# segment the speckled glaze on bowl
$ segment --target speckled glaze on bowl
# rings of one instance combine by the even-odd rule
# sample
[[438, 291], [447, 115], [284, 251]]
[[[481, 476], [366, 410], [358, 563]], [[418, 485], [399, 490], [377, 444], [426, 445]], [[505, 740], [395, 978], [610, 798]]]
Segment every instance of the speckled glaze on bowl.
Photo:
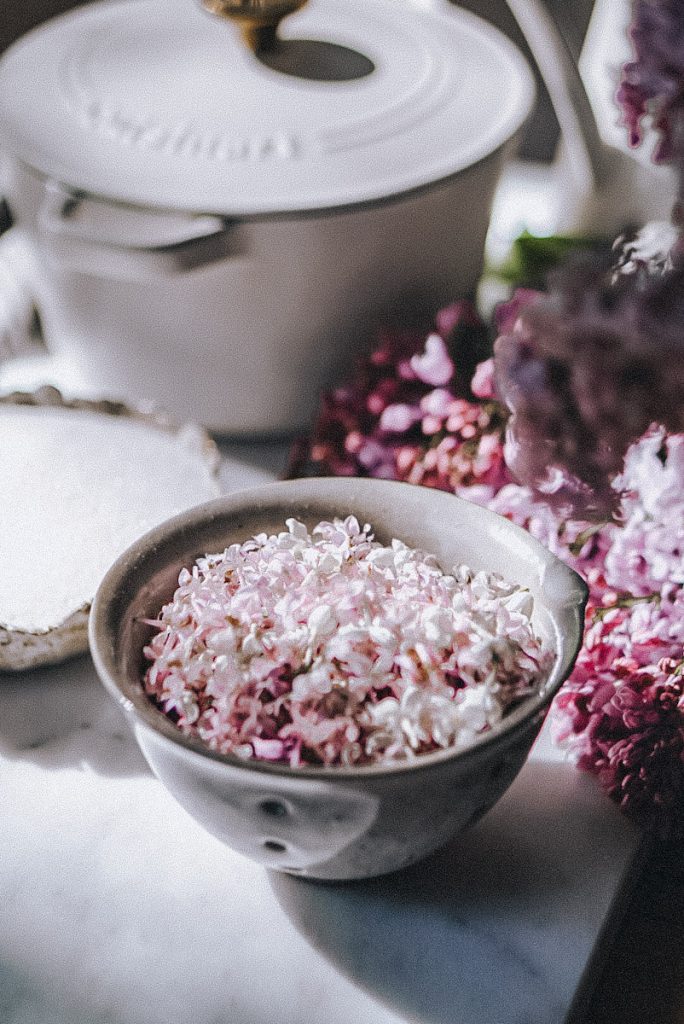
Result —
[[[205, 828], [233, 848], [271, 868], [321, 879], [351, 879], [368, 877], [399, 869], [424, 857], [478, 819], [504, 793], [524, 763], [552, 699], [571, 670], [581, 642], [586, 588], [581, 578], [520, 529], [495, 514], [443, 492], [389, 481], [335, 478], [281, 482], [224, 497], [181, 514], [147, 534], [118, 559], [103, 580], [92, 607], [89, 639], [97, 671], [108, 690], [122, 704], [148, 763], [179, 803]], [[153, 631], [140, 620], [155, 615], [176, 589], [179, 570], [200, 556], [263, 531], [278, 532], [290, 515], [308, 524], [350, 514], [372, 524], [378, 541], [387, 542], [394, 537], [433, 553], [446, 570], [456, 563], [496, 572], [531, 590], [535, 600], [534, 625], [555, 655], [553, 668], [541, 691], [514, 709], [499, 726], [463, 752], [441, 751], [389, 766], [297, 769], [223, 755], [182, 734], [145, 696], [141, 683], [144, 666], [142, 648]]]

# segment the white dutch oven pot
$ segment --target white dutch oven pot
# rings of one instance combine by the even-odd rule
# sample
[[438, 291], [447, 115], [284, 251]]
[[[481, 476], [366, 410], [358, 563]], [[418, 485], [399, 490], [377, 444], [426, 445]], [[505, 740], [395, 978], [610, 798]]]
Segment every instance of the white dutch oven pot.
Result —
[[6, 164], [4, 190], [15, 226], [3, 243], [27, 263], [48, 349], [84, 389], [134, 401], [152, 400], [179, 418], [193, 417], [219, 432], [238, 434], [286, 432], [307, 423], [320, 394], [383, 320], [428, 321], [440, 305], [472, 291], [480, 271], [491, 201], [507, 147], [530, 111], [534, 90], [531, 74], [514, 46], [490, 25], [440, 0], [316, 0], [284, 23], [281, 48], [260, 59], [245, 46], [234, 26], [213, 17], [190, 0], [130, 0], [92, 5], [45, 24], [15, 44], [0, 61], [0, 137]]

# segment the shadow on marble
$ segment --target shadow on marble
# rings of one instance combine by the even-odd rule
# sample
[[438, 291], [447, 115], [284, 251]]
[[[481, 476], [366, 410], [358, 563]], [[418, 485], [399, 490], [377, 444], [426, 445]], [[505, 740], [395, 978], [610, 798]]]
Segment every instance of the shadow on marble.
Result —
[[14, 967], [0, 961], [0, 1021], [4, 1024], [127, 1024], [123, 1020], [108, 1013], [104, 1014], [95, 1013], [90, 1009], [71, 1006], [57, 1007], [51, 994], [44, 992], [27, 977], [19, 973]]
[[614, 809], [597, 800], [593, 785], [564, 764], [529, 763], [508, 794], [476, 827], [421, 863], [395, 874], [363, 882], [322, 884], [272, 872], [269, 879], [276, 898], [300, 934], [346, 976], [394, 1010], [424, 1024], [471, 1024], [562, 1024], [614, 896], [624, 858], [624, 830], [614, 827]]
[[20, 673], [0, 673], [0, 755], [13, 759], [25, 759], [47, 769], [57, 769], [86, 766], [99, 774], [121, 776], [149, 774], [149, 769], [120, 710], [104, 690], [97, 677], [90, 657], [86, 655], [57, 666]]
[[243, 442], [218, 438], [218, 445], [223, 457], [220, 471], [219, 480], [222, 491], [226, 493], [271, 482], [275, 479], [281, 478], [287, 467], [290, 447], [293, 439], [268, 440]]

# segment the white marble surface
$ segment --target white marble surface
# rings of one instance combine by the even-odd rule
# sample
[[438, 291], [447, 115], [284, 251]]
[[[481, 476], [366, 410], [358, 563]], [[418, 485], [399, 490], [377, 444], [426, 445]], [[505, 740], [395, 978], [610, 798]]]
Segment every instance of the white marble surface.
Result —
[[[638, 843], [637, 836], [591, 782], [562, 761], [544, 738], [509, 792], [475, 829], [420, 865], [393, 876], [364, 883], [323, 885], [269, 873], [219, 844], [182, 811], [149, 772], [120, 713], [98, 683], [88, 657], [63, 666], [0, 679], [0, 1021], [5, 1024], [347, 1024], [350, 1020], [366, 1024], [562, 1024]], [[283, 448], [234, 448], [223, 470], [224, 487], [247, 486], [270, 478], [283, 457]]]

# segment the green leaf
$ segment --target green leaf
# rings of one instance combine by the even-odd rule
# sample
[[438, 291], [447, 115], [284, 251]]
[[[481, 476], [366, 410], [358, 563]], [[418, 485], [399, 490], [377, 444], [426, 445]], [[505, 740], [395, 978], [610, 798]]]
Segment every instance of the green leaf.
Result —
[[541, 237], [535, 236], [526, 231], [514, 241], [509, 254], [502, 266], [488, 269], [490, 274], [519, 287], [543, 288], [549, 271], [553, 269], [574, 252], [590, 252], [605, 253], [610, 251], [612, 245], [608, 240], [581, 236], [559, 235]]

